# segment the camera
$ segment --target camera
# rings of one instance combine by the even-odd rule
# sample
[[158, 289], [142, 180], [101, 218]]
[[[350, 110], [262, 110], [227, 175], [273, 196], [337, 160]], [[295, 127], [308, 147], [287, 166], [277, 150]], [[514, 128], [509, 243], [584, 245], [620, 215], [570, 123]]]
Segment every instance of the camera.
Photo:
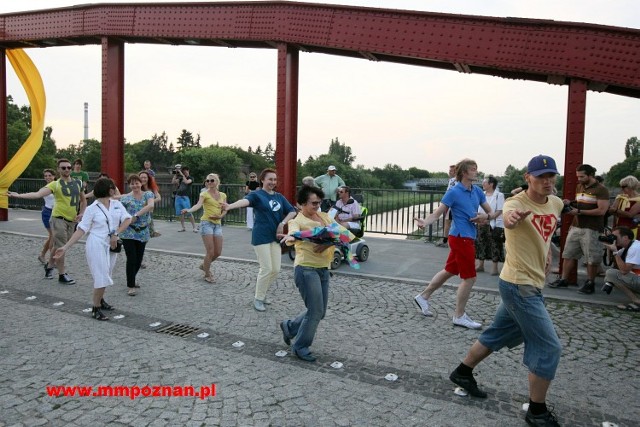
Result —
[[172, 174], [178, 174], [178, 171], [180, 171], [182, 167], [181, 164], [176, 164], [174, 167], [174, 171], [173, 169]]
[[609, 282], [605, 282], [601, 290], [609, 295], [610, 295], [612, 290], [613, 290], [613, 284]]
[[608, 234], [610, 235], [602, 235], [598, 236], [598, 241], [609, 244], [614, 244], [616, 241], [616, 236], [612, 234]]
[[575, 201], [573, 201], [568, 204], [565, 204], [561, 212], [563, 214], [570, 212], [572, 208], [577, 208], [577, 202]]

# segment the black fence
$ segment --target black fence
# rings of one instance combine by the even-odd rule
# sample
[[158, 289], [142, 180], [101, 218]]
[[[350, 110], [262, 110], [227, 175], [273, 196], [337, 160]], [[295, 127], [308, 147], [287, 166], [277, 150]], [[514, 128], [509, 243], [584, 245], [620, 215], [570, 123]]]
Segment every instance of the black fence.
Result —
[[[366, 233], [395, 235], [419, 238], [425, 237], [430, 240], [435, 240], [443, 236], [443, 218], [441, 218], [425, 231], [418, 230], [414, 223], [413, 218], [418, 217], [424, 218], [436, 209], [444, 193], [444, 190], [424, 191], [352, 188], [352, 193], [361, 195], [363, 199], [362, 205], [367, 207], [369, 212], [366, 221]], [[158, 183], [162, 199], [156, 203], [153, 215], [157, 219], [173, 221], [176, 217], [172, 193], [175, 187], [169, 183]], [[44, 184], [44, 180], [36, 179], [19, 179], [10, 187], [11, 191], [22, 193], [38, 191]], [[240, 184], [222, 184], [219, 189], [227, 195], [227, 201], [231, 203], [243, 197], [245, 186]], [[9, 207], [39, 210], [43, 204], [43, 199], [25, 199], [9, 198]], [[225, 217], [225, 224], [246, 224], [246, 209], [237, 209], [229, 212]], [[194, 183], [191, 188], [191, 200], [194, 205], [202, 188], [202, 184]], [[119, 189], [124, 193], [127, 189]]]

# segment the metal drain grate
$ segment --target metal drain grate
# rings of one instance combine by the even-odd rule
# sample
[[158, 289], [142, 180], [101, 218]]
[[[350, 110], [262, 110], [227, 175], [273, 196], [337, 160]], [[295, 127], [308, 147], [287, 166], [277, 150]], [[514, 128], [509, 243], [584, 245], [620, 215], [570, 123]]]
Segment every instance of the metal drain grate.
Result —
[[162, 333], [174, 336], [182, 337], [186, 337], [198, 331], [200, 329], [189, 325], [179, 324], [172, 324], [159, 329], [155, 331], [158, 333]]

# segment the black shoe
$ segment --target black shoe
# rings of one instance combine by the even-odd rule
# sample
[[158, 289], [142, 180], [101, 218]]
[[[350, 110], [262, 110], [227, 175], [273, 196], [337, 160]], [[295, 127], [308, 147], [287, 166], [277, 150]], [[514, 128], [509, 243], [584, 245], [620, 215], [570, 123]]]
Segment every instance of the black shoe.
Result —
[[67, 285], [71, 285], [76, 283], [77, 282], [66, 273], [59, 275], [59, 283]]
[[109, 304], [103, 299], [101, 299], [101, 307], [99, 307], [103, 310], [111, 311], [114, 310], [114, 307]]
[[584, 294], [591, 294], [595, 292], [595, 285], [594, 281], [590, 280], [587, 280], [584, 284], [583, 286], [578, 289], [578, 292]]
[[487, 398], [487, 393], [482, 390], [478, 389], [477, 383], [473, 376], [466, 376], [460, 375], [456, 369], [451, 373], [449, 378], [452, 382], [466, 390], [471, 396], [482, 398]]
[[299, 354], [297, 351], [293, 350], [294, 354], [300, 359], [307, 362], [315, 362], [317, 359], [317, 357], [310, 353], [306, 354]]
[[285, 330], [285, 321], [282, 321], [280, 324], [280, 328], [282, 332], [283, 340], [284, 341], [286, 345], [291, 345], [291, 339], [287, 334]]
[[533, 415], [529, 409], [526, 414], [525, 420], [529, 426], [544, 427], [561, 427], [557, 420], [553, 411], [548, 411], [542, 414], [538, 415]]
[[567, 280], [563, 279], [558, 279], [553, 282], [552, 282], [547, 285], [551, 288], [568, 288], [569, 284], [569, 283]]
[[96, 319], [96, 320], [105, 321], [109, 320], [109, 318], [103, 314], [100, 308], [101, 307], [93, 307], [92, 312], [92, 317]]
[[45, 274], [45, 279], [53, 279], [53, 267], [48, 267], [46, 263], [44, 266]]

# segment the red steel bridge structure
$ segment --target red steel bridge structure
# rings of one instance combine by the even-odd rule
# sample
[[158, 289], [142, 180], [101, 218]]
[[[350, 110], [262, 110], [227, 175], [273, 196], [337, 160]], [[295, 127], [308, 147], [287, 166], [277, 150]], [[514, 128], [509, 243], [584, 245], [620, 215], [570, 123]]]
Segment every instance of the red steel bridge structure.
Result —
[[[299, 63], [299, 52], [310, 52], [436, 68], [467, 74], [471, 73], [568, 86], [567, 109], [565, 177], [565, 198], [572, 198], [577, 180], [573, 172], [583, 159], [586, 102], [588, 90], [640, 98], [640, 30], [591, 24], [520, 18], [503, 18], [281, 1], [255, 2], [96, 4], [5, 14], [0, 15], [0, 99], [6, 99], [6, 50], [14, 48], [47, 48], [76, 45], [102, 45], [102, 168], [123, 188], [124, 168], [124, 50], [128, 43], [275, 49], [277, 53], [277, 83], [276, 160], [281, 192], [290, 200], [294, 200], [296, 181]], [[7, 137], [6, 104], [0, 102], [0, 169], [7, 163]], [[0, 220], [7, 220], [7, 210], [0, 210]]]

